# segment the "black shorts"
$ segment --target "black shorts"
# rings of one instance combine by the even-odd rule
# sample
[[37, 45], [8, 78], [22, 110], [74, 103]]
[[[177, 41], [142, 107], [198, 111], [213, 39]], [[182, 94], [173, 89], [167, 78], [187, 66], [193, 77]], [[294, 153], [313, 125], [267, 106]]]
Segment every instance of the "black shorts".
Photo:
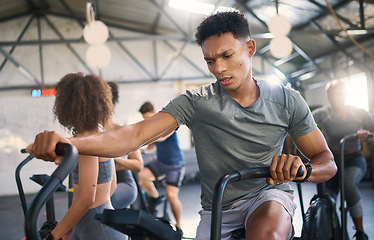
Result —
[[183, 165], [168, 165], [161, 162], [157, 160], [154, 160], [145, 165], [155, 176], [157, 180], [161, 180], [161, 179], [165, 178], [166, 182], [166, 184], [175, 186], [179, 188], [180, 188], [183, 179], [185, 174], [185, 166]]

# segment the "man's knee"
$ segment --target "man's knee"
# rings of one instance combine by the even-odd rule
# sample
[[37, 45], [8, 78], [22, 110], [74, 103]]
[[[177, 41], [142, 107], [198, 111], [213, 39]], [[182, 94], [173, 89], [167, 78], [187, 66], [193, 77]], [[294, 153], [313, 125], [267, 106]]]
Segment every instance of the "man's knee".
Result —
[[170, 200], [168, 201], [173, 200], [178, 200], [179, 188], [171, 185], [167, 185], [165, 189], [165, 191], [166, 197]]
[[155, 176], [154, 175], [150, 169], [146, 167], [145, 167], [138, 173], [139, 181], [140, 185], [142, 182], [149, 181], [153, 181], [155, 180]]
[[247, 236], [257, 236], [253, 239], [287, 239], [290, 233], [292, 226], [292, 221], [291, 217], [281, 204], [275, 201], [268, 201], [261, 204], [249, 217], [246, 224], [247, 228], [246, 233]]
[[[281, 227], [274, 227], [274, 225], [270, 225], [265, 223], [261, 223], [263, 224], [247, 227], [246, 232], [246, 239], [260, 239], [267, 240], [278, 239], [276, 240], [282, 239], [287, 240], [290, 234], [291, 229], [291, 225], [286, 224]], [[271, 221], [268, 218], [268, 222]]]

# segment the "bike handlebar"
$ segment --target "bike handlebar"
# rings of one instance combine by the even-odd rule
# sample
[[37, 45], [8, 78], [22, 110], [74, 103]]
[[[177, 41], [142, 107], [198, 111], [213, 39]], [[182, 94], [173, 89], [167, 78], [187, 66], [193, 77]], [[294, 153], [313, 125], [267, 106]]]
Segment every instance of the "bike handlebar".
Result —
[[[340, 162], [338, 168], [339, 166], [339, 176], [340, 182], [339, 180], [340, 194], [341, 195], [340, 202], [341, 206], [345, 206], [345, 192], [344, 187], [345, 189], [344, 182], [344, 162], [345, 146], [345, 142], [355, 140], [357, 140], [359, 134], [355, 133], [353, 134], [347, 135], [340, 140], [340, 145], [339, 143], [340, 151]], [[342, 240], [345, 240], [346, 236], [345, 234], [346, 228], [346, 214], [345, 210], [341, 210], [341, 228]], [[370, 132], [367, 139], [373, 139], [374, 137], [374, 133]]]
[[[15, 177], [18, 190], [21, 203], [24, 215], [26, 215], [27, 209], [26, 199], [23, 188], [20, 174], [21, 170], [24, 166], [25, 165], [33, 159], [35, 157], [31, 154], [17, 166], [15, 173]], [[25, 151], [22, 153], [26, 153], [26, 151]], [[22, 150], [20, 151], [22, 152]]]
[[[260, 178], [264, 178], [271, 177], [269, 167], [259, 167], [255, 168], [248, 168], [236, 171], [230, 174], [226, 174], [219, 179], [215, 186], [213, 198], [213, 204], [211, 226], [211, 240], [217, 240], [221, 239], [222, 212], [223, 204], [223, 196], [227, 183], [234, 182], [246, 179]], [[304, 175], [304, 168], [301, 166], [298, 170], [296, 177], [300, 177]]]
[[57, 155], [64, 155], [64, 159], [54, 172], [52, 174], [50, 178], [45, 184], [42, 188], [33, 199], [30, 206], [27, 210], [25, 218], [25, 228], [26, 238], [29, 240], [41, 240], [39, 233], [37, 229], [37, 222], [38, 216], [42, 207], [49, 198], [60, 185], [65, 178], [69, 175], [76, 165], [78, 160], [78, 151], [73, 145], [65, 143], [57, 143], [55, 151]]

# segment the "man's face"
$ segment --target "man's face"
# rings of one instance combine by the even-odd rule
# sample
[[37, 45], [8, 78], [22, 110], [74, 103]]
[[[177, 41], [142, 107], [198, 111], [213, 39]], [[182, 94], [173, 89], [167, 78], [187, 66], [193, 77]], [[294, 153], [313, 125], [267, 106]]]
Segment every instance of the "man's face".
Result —
[[143, 114], [142, 115], [144, 119], [145, 119], [150, 117], [154, 115], [156, 113], [154, 112], [147, 112]]
[[216, 78], [219, 83], [224, 87], [226, 91], [237, 90], [244, 82], [248, 80], [250, 81], [252, 77], [251, 70], [251, 58], [255, 52], [255, 43], [252, 39], [247, 41], [235, 39], [231, 33], [225, 33], [220, 36], [216, 35], [210, 37], [205, 40], [202, 45], [202, 51], [209, 70]]
[[344, 106], [345, 106], [346, 100], [346, 92], [344, 87], [339, 86], [335, 86], [334, 88], [329, 90], [328, 93], [328, 99], [330, 103], [333, 107], [338, 108]]

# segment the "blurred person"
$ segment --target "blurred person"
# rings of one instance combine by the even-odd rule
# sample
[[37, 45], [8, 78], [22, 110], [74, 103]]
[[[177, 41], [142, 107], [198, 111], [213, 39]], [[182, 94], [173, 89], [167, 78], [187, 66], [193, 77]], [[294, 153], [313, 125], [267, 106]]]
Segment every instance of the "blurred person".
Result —
[[[178, 196], [180, 187], [181, 187], [185, 172], [184, 156], [179, 146], [179, 143], [176, 131], [173, 131], [172, 133], [164, 137], [157, 139], [155, 143], [157, 153], [156, 159], [146, 164], [143, 169], [139, 173], [139, 184], [147, 193], [151, 198], [151, 211], [153, 211], [157, 204], [161, 202], [161, 197], [153, 182], [157, 179], [165, 178], [166, 182], [165, 191], [166, 196], [169, 203], [176, 222], [175, 226], [179, 230], [181, 230], [182, 205]], [[140, 108], [139, 111], [145, 120], [156, 114], [153, 104], [149, 102], [145, 102]]]
[[[117, 187], [115, 191], [111, 197], [112, 206], [116, 209], [127, 208], [133, 203], [134, 203], [138, 195], [136, 183], [132, 172], [139, 172], [143, 167], [143, 159], [140, 150], [138, 150], [133, 152], [126, 156], [114, 158], [115, 164], [117, 183]], [[119, 101], [118, 83], [114, 82], [108, 82], [112, 92], [112, 101], [114, 108]], [[122, 125], [116, 123], [111, 117], [104, 125], [104, 130], [109, 130], [116, 129]]]
[[[366, 159], [361, 150], [361, 142], [366, 140], [370, 132], [374, 132], [374, 120], [371, 114], [363, 109], [348, 105], [346, 102], [347, 90], [343, 81], [335, 80], [330, 82], [326, 85], [326, 89], [329, 105], [316, 109], [313, 113], [316, 122], [321, 128], [325, 136], [330, 149], [333, 153], [335, 161], [339, 164], [341, 159], [340, 152], [340, 140], [346, 136], [352, 134], [357, 133], [358, 137], [357, 141], [347, 141], [345, 144], [344, 169], [344, 183], [345, 195], [347, 206], [356, 230], [355, 239], [360, 240], [369, 238], [364, 232], [363, 225], [363, 207], [358, 186], [358, 184], [363, 178], [366, 172], [367, 166]], [[326, 182], [326, 189], [336, 200], [339, 192], [339, 174], [336, 174], [333, 178]]]

